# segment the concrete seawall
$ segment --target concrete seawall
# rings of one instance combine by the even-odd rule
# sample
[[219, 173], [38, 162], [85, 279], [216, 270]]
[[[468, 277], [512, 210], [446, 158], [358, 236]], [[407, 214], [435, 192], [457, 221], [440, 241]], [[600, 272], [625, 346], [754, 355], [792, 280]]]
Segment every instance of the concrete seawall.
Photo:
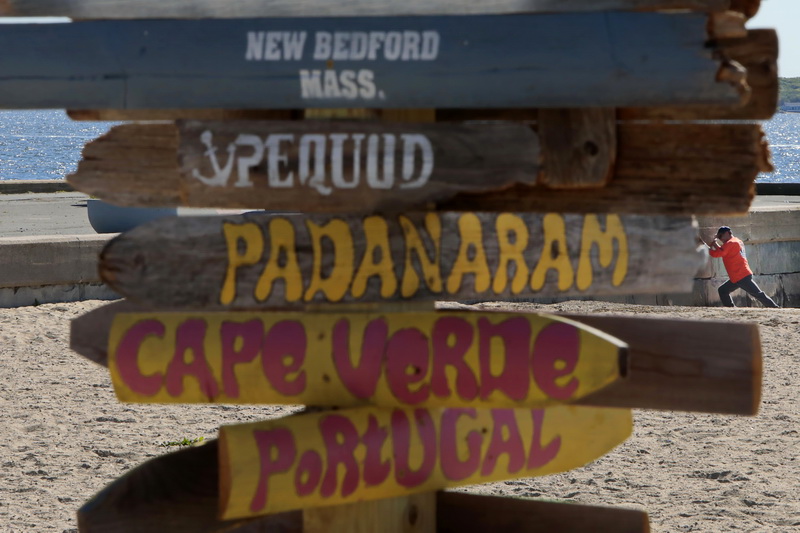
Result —
[[[701, 233], [707, 240], [714, 235], [721, 225], [731, 226], [733, 233], [745, 243], [746, 255], [757, 284], [782, 307], [800, 307], [800, 210], [783, 210], [778, 206], [751, 211], [743, 217], [698, 217]], [[708, 264], [696, 276], [693, 305], [720, 305], [717, 288], [728, 279], [721, 259], [711, 258]], [[736, 306], [761, 306], [741, 289], [732, 294]]]
[[100, 281], [97, 271], [97, 257], [103, 246], [114, 235], [57, 235], [53, 236], [10, 237], [0, 238], [0, 307], [11, 307], [92, 299], [113, 299], [119, 297]]
[[[113, 234], [97, 235], [88, 223], [85, 206], [86, 195], [69, 191], [63, 182], [0, 182], [0, 308], [91, 299], [113, 299], [119, 297], [100, 281], [97, 272], [97, 255]], [[748, 259], [755, 274], [755, 281], [780, 305], [786, 307], [800, 307], [800, 196], [771, 196], [759, 194], [748, 215], [732, 217], [698, 217], [701, 234], [706, 240], [710, 240], [720, 225], [731, 226], [733, 233], [745, 242]], [[720, 306], [717, 288], [728, 279], [720, 260], [711, 258], [707, 265], [696, 274], [693, 293], [641, 295], [602, 298], [607, 301], [651, 305]], [[738, 306], [756, 306], [760, 305], [742, 291], [736, 291], [732, 296]], [[800, 183], [795, 187], [771, 187], [778, 194], [800, 192]], [[203, 214], [196, 210], [179, 210], [183, 214]], [[548, 299], [536, 301], [552, 302], [557, 300]]]

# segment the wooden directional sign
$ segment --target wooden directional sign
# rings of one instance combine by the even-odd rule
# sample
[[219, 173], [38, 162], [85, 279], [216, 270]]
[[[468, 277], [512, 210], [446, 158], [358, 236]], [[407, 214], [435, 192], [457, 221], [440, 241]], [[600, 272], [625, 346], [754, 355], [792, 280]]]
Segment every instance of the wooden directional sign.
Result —
[[[479, 194], [463, 194], [436, 202], [438, 209], [554, 212], [674, 214], [746, 212], [753, 196], [753, 184], [759, 172], [769, 170], [767, 150], [759, 124], [702, 124], [616, 123], [616, 150], [603, 139], [604, 122], [600, 122], [597, 135], [582, 145], [596, 151], [595, 159], [616, 159], [609, 181], [602, 189], [554, 189], [541, 184], [531, 185], [525, 175], [526, 161], [537, 152], [534, 134], [520, 125], [447, 125], [380, 123], [389, 132], [449, 131], [454, 139], [464, 140], [458, 131], [487, 131], [474, 136], [506, 158], [471, 159], [464, 171], [464, 158], [470, 149], [482, 158], [488, 153], [473, 141], [465, 141], [466, 150], [449, 142], [432, 141], [434, 152], [433, 171], [424, 188], [403, 188], [402, 154], [395, 143], [393, 188], [385, 189], [370, 188], [363, 150], [359, 189], [344, 189], [333, 184], [332, 142], [327, 144], [324, 190], [331, 189], [329, 196], [299, 181], [300, 162], [297, 146], [281, 140], [281, 150], [275, 158], [265, 144], [260, 165], [252, 159], [255, 149], [233, 143], [234, 163], [228, 155], [231, 143], [219, 140], [215, 129], [211, 141], [217, 150], [199, 158], [201, 167], [179, 170], [180, 133], [174, 124], [126, 124], [114, 127], [109, 133], [86, 145], [78, 170], [67, 178], [75, 188], [115, 203], [126, 205], [186, 205], [198, 207], [237, 207], [286, 211], [370, 213], [403, 211], [428, 195], [451, 194], [459, 190], [496, 189]], [[215, 176], [213, 152], [221, 172], [231, 165], [227, 186], [207, 185], [192, 175], [195, 170], [204, 177]], [[358, 127], [330, 121], [321, 132], [348, 131], [370, 132], [377, 125], [364, 120]], [[518, 110], [503, 110], [503, 116], [474, 114], [474, 118], [517, 120], [537, 117]], [[183, 141], [183, 151], [196, 153], [203, 148], [203, 129]], [[540, 152], [540, 178], [551, 173], [547, 162], [565, 157], [562, 152]], [[293, 188], [270, 187], [269, 170], [275, 163], [282, 186], [292, 177]], [[382, 184], [387, 185], [382, 160], [376, 169]], [[502, 147], [487, 138], [489, 132], [505, 140]], [[414, 168], [421, 172], [420, 150], [415, 150]], [[503, 132], [519, 132], [519, 139], [508, 142]], [[253, 186], [237, 187], [241, 167], [245, 182]], [[301, 124], [284, 131], [304, 131]], [[345, 146], [355, 149], [355, 141], [348, 141]], [[348, 159], [345, 171], [354, 172]], [[459, 112], [453, 118], [471, 118]], [[502, 190], [514, 180], [521, 183]]]
[[715, 104], [742, 102], [748, 93], [742, 80], [719, 74], [730, 70], [709, 44], [706, 15], [610, 12], [566, 14], [415, 17], [309, 18], [85, 21], [60, 24], [11, 24], [0, 27], [1, 108], [279, 108], [288, 109], [358, 107], [364, 108], [575, 107], [647, 106], [684, 103]]
[[394, 409], [366, 408], [302, 415], [246, 425], [224, 426], [220, 429], [220, 507], [223, 520], [297, 509], [384, 498], [490, 481], [545, 475], [577, 468], [607, 453], [630, 436], [632, 421], [629, 410], [563, 406], [539, 410], [513, 409]]
[[255, 213], [222, 217], [174, 217], [143, 225], [112, 240], [101, 253], [99, 269], [102, 279], [115, 290], [135, 301], [176, 307], [233, 308], [303, 307], [309, 304], [417, 300], [509, 299], [526, 297], [691, 291], [692, 278], [705, 255], [696, 249], [696, 228], [691, 218], [503, 213], [467, 213], [419, 213], [395, 216], [344, 217]]
[[[162, 455], [143, 463], [112, 482], [81, 507], [76, 514], [80, 532], [93, 533], [112, 531], [119, 533], [166, 530], [172, 533], [303, 533], [306, 512], [293, 511], [243, 519], [221, 520], [217, 515], [219, 497], [218, 440], [210, 440], [206, 444]], [[460, 492], [437, 492], [435, 499], [436, 530], [441, 533], [481, 533], [489, 531], [500, 533], [552, 533], [593, 533], [599, 531], [612, 531], [616, 533], [648, 533], [648, 514], [642, 511], [604, 506], [591, 506], [516, 498], [478, 495]], [[330, 527], [321, 527], [314, 531], [331, 531]], [[337, 510], [329, 507], [314, 511]], [[391, 526], [384, 521], [383, 531]]]
[[[562, 319], [540, 315], [462, 312], [428, 313], [228, 313], [161, 313], [117, 315], [110, 332], [109, 367], [117, 395], [121, 401], [168, 403], [277, 403], [341, 407], [368, 404], [381, 406], [540, 407], [572, 401], [603, 388], [626, 373], [625, 345], [595, 329]], [[191, 362], [186, 362], [186, 351], [192, 352]]]
[[[736, 4], [755, 4], [754, 0], [735, 0], [732, 7], [729, 0], [568, 0], [490, 0], [479, 2], [456, 0], [428, 0], [424, 2], [398, 2], [391, 0], [347, 0], [332, 4], [325, 0], [227, 0], [223, 2], [212, 0], [194, 0], [188, 3], [181, 0], [115, 0], [112, 4], [105, 0], [5, 0], [0, 5], [0, 16], [61, 16], [79, 19], [148, 18], [234, 18], [267, 16], [280, 17], [303, 16], [365, 16], [510, 13], [622, 10], [654, 10], [687, 9], [702, 11], [719, 11], [730, 8], [737, 8]], [[756, 4], [749, 16], [754, 15], [758, 8]]]
[[541, 166], [538, 136], [529, 126], [511, 123], [474, 125], [312, 121], [274, 122], [247, 121], [207, 122], [193, 121], [179, 124], [180, 144], [169, 156], [174, 171], [171, 177], [153, 166], [162, 151], [170, 147], [158, 141], [161, 125], [124, 124], [84, 149], [85, 164], [70, 180], [80, 188], [87, 188], [116, 202], [155, 205], [180, 203], [193, 206], [250, 207], [334, 212], [396, 210], [448, 199], [461, 192], [473, 193], [506, 188], [516, 183], [534, 184]]
[[[756, 324], [715, 321], [695, 321], [637, 316], [567, 315], [569, 319], [585, 324], [618, 338], [628, 345], [629, 369], [625, 378], [574, 402], [581, 405], [722, 413], [744, 415], [757, 414], [760, 403], [762, 360], [759, 330]], [[143, 316], [162, 316], [163, 312], [122, 300], [98, 308], [72, 321], [70, 346], [74, 351], [103, 366], [109, 366], [109, 334], [118, 314], [136, 313]], [[716, 339], [711, 347], [708, 343], [709, 338]], [[448, 306], [463, 308], [459, 303]]]

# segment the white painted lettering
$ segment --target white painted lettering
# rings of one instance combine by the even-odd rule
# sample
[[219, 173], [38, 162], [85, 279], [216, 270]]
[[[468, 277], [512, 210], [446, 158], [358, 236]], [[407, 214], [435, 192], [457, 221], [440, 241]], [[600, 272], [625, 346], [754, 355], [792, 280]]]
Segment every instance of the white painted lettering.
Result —
[[384, 55], [387, 60], [394, 61], [400, 57], [403, 47], [403, 43], [402, 34], [399, 32], [388, 32], [384, 44]]
[[[434, 169], [434, 154], [431, 141], [423, 134], [415, 133], [394, 134], [334, 133], [311, 133], [299, 135], [287, 133], [272, 133], [263, 138], [255, 134], [240, 134], [227, 146], [228, 156], [226, 163], [221, 166], [211, 130], [201, 132], [200, 141], [213, 173], [210, 177], [202, 174], [196, 169], [192, 169], [192, 176], [208, 186], [227, 186], [234, 164], [237, 169], [237, 179], [231, 186], [239, 188], [251, 188], [256, 186], [252, 178], [252, 169], [261, 168], [262, 175], [266, 171], [266, 182], [259, 180], [257, 186], [281, 189], [306, 186], [327, 197], [336, 189], [346, 190], [365, 185], [370, 188], [385, 190], [393, 188], [405, 189], [422, 187], [427, 183]], [[398, 169], [400, 178], [396, 179]]]
[[227, 148], [228, 158], [224, 166], [220, 166], [216, 153], [218, 148], [213, 145], [213, 135], [211, 131], [205, 129], [200, 136], [200, 140], [205, 148], [204, 155], [209, 158], [214, 175], [210, 177], [203, 176], [197, 169], [193, 169], [192, 175], [203, 183], [210, 186], [224, 186], [227, 184], [235, 159], [234, 155], [236, 148], [234, 143], [230, 143]]
[[[326, 141], [325, 135], [317, 134], [302, 135], [300, 140], [299, 155], [299, 164], [298, 179], [301, 185], [309, 184], [307, 185], [314, 188], [323, 195], [329, 195], [332, 191], [329, 187], [325, 185], [325, 163]], [[312, 176], [310, 162], [312, 155], [312, 145], [314, 146], [313, 155], [314, 161], [313, 174]]]
[[336, 60], [349, 60], [349, 46], [350, 34], [346, 32], [334, 32], [332, 59]]
[[363, 69], [359, 71], [357, 76], [359, 88], [359, 97], [367, 100], [375, 98], [376, 94], [376, 87], [374, 81], [374, 73], [370, 70]]
[[333, 70], [325, 70], [323, 74], [324, 89], [324, 93], [326, 98], [341, 98], [341, 93], [339, 87], [337, 72]]
[[[344, 188], [350, 188], [344, 177], [344, 144], [350, 135], [347, 134], [330, 134], [329, 137], [331, 141], [330, 162], [332, 183], [334, 187], [339, 187], [339, 184], [346, 184]], [[356, 162], [354, 159], [354, 167]]]
[[404, 37], [403, 42], [402, 54], [401, 58], [403, 61], [418, 60], [420, 56], [420, 36], [419, 32], [411, 31], [405, 31], [403, 34]]
[[267, 164], [268, 183], [270, 187], [277, 188], [292, 188], [294, 179], [293, 172], [289, 171], [283, 179], [280, 174], [280, 165], [287, 166], [289, 161], [287, 153], [281, 152], [281, 142], [294, 142], [294, 134], [273, 134], [268, 136], [265, 145], [267, 149]]
[[[388, 165], [386, 159], [388, 152], [385, 146], [384, 152], [383, 171], [383, 175], [381, 178], [378, 168], [378, 162], [380, 154], [380, 136], [376, 134], [372, 134], [368, 136], [367, 155], [367, 168], [366, 177], [368, 185], [372, 188], [379, 189], [390, 189], [394, 181], [393, 154], [392, 155], [392, 165]], [[388, 138], [391, 138], [392, 150], [394, 147], [394, 135], [388, 134], [384, 134], [384, 141], [388, 143]]]
[[256, 135], [248, 134], [240, 134], [235, 141], [235, 144], [243, 146], [249, 146], [253, 148], [253, 153], [249, 156], [245, 157], [239, 156], [237, 164], [238, 179], [234, 185], [236, 187], [252, 187], [252, 182], [249, 176], [249, 169], [258, 165], [263, 160], [264, 152], [264, 144], [260, 138]]
[[[404, 183], [400, 184], [400, 188], [420, 188], [426, 184], [432, 173], [434, 165], [434, 157], [432, 145], [429, 139], [425, 136], [421, 134], [402, 134], [401, 138], [404, 147], [403, 152], [402, 175]], [[414, 180], [413, 176], [416, 166], [416, 153], [418, 149], [421, 154], [422, 165], [419, 174]]]
[[358, 86], [356, 83], [356, 72], [351, 70], [345, 70], [340, 73], [341, 92], [341, 97], [349, 99], [356, 99], [358, 96]]
[[307, 32], [302, 31], [300, 32], [283, 32], [283, 48], [284, 58], [288, 60], [302, 60], [304, 48]]
[[331, 44], [332, 38], [330, 32], [316, 32], [315, 37], [315, 47], [313, 57], [316, 60], [326, 60], [330, 58], [331, 54]]
[[422, 43], [420, 55], [420, 59], [427, 61], [434, 60], [438, 57], [440, 41], [440, 34], [436, 31], [426, 31], [422, 33]]
[[282, 59], [280, 46], [281, 36], [281, 32], [266, 32], [266, 36], [265, 47], [263, 57], [266, 60], [278, 60]]
[[368, 34], [365, 32], [353, 32], [350, 41], [350, 55], [349, 59], [353, 61], [358, 61], [366, 58], [368, 49]]
[[324, 96], [321, 81], [321, 72], [318, 70], [300, 70], [301, 91], [301, 95], [303, 99], [323, 98]]
[[385, 38], [385, 32], [369, 32], [367, 59], [371, 60], [375, 60], [383, 42]]
[[263, 56], [265, 32], [247, 32], [247, 43], [245, 59], [248, 61], [257, 60], [261, 60]]

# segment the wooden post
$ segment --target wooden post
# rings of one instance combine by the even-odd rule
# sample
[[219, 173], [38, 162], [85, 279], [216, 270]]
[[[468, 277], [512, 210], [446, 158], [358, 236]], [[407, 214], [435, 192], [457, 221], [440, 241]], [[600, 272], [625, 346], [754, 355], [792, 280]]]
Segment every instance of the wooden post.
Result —
[[303, 511], [303, 533], [434, 533], [436, 529], [436, 492], [429, 492], [409, 496], [327, 507], [310, 508]]
[[[760, 400], [760, 343], [754, 326], [606, 317], [556, 316], [432, 310], [433, 300], [493, 300], [686, 290], [702, 256], [693, 219], [651, 215], [746, 210], [756, 174], [769, 166], [758, 125], [646, 123], [663, 119], [764, 118], [775, 108], [775, 35], [748, 33], [743, 23], [758, 10], [759, 0], [528, 0], [398, 2], [390, 0], [347, 0], [335, 14], [320, 0], [199, 0], [188, 8], [182, 0], [120, 0], [110, 9], [108, 0], [0, 0], [0, 14], [64, 14], [85, 21], [49, 26], [10, 25], [0, 32], [0, 47], [37, 38], [50, 48], [20, 47], [0, 58], [2, 107], [75, 107], [72, 117], [186, 119], [175, 124], [125, 125], [89, 146], [74, 181], [93, 194], [107, 194], [121, 202], [263, 209], [280, 212], [161, 221], [117, 237], [100, 256], [102, 279], [122, 294], [157, 308], [112, 316], [130, 303], [115, 304], [75, 321], [72, 343], [77, 352], [108, 366], [121, 401], [297, 403], [339, 408], [220, 428], [219, 440], [195, 450], [160, 456], [108, 486], [78, 512], [81, 531], [145, 530], [313, 533], [532, 531], [645, 533], [649, 527], [645, 513], [434, 492], [448, 487], [568, 471], [606, 454], [632, 434], [629, 406], [753, 414]], [[480, 119], [506, 121], [501, 124], [426, 124]], [[677, 9], [695, 13], [641, 13]]]
[[539, 134], [541, 138], [543, 167], [541, 183], [552, 188], [569, 188], [604, 187], [612, 176], [617, 153], [616, 114], [614, 108], [596, 108], [594, 109], [543, 109], [539, 111]]

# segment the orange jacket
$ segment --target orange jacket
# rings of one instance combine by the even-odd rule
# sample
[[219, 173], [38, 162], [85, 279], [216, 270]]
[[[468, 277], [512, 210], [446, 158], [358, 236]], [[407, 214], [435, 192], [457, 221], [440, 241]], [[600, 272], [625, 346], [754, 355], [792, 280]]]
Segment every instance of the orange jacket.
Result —
[[721, 257], [731, 282], [735, 283], [748, 276], [753, 274], [747, 261], [743, 242], [736, 237], [732, 237], [718, 249], [710, 249], [709, 254], [713, 257]]

